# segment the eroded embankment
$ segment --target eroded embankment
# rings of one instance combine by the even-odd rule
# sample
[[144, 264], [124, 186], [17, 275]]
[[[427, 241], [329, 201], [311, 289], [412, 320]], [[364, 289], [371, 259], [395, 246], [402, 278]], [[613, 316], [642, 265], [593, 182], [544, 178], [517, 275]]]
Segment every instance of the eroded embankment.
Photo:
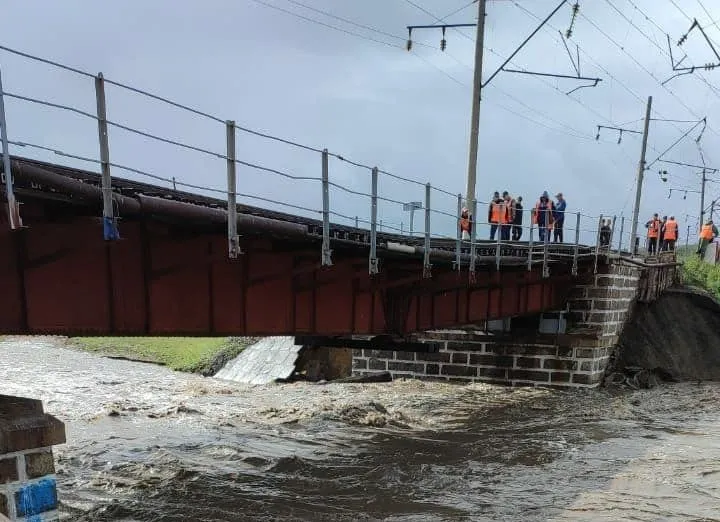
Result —
[[632, 318], [625, 327], [619, 341], [614, 367], [616, 371], [637, 367], [655, 371], [665, 378], [679, 381], [694, 380], [720, 380], [720, 303], [709, 293], [693, 288], [674, 288], [669, 290], [658, 300], [649, 304], [637, 304]]

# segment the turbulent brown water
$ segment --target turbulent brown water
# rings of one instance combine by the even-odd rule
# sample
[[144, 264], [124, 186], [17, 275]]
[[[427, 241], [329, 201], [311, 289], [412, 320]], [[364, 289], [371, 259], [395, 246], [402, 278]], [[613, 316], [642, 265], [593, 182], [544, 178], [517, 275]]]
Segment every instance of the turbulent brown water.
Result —
[[720, 520], [720, 384], [684, 383], [640, 391], [557, 391], [402, 381], [384, 384], [332, 385], [293, 384], [249, 386], [183, 374], [152, 365], [103, 358], [66, 349], [56, 340], [19, 338], [0, 341], [0, 393], [42, 398], [48, 411], [66, 422], [68, 443], [55, 448], [63, 520], [96, 521], [387, 520], [391, 521], [498, 520], [518, 521], [573, 520]]

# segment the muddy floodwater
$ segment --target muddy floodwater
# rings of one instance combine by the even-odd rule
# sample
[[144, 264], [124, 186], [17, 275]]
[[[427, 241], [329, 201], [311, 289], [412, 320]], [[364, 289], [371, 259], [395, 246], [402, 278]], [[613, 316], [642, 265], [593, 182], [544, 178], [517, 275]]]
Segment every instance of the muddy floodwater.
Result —
[[500, 520], [514, 521], [577, 520], [693, 521], [720, 520], [720, 385], [707, 383], [668, 384], [651, 390], [595, 391], [565, 391], [404, 381], [389, 383], [344, 385], [282, 384], [251, 386], [174, 372], [154, 365], [103, 358], [63, 348], [60, 341], [44, 338], [7, 338], [0, 342], [0, 393], [43, 399], [47, 411], [66, 422], [68, 444], [55, 447], [62, 520], [88, 521], [387, 520], [391, 521]]

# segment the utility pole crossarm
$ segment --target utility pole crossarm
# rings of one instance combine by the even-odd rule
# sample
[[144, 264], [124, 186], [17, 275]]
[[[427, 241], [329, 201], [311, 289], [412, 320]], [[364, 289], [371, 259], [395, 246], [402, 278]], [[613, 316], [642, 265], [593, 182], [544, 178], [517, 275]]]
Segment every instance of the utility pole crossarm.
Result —
[[562, 0], [558, 5], [536, 28], [515, 50], [503, 63], [481, 86], [483, 88], [489, 84], [499, 72], [501, 72], [504, 68], [542, 28], [559, 10], [562, 6], [566, 4], [567, 0]]

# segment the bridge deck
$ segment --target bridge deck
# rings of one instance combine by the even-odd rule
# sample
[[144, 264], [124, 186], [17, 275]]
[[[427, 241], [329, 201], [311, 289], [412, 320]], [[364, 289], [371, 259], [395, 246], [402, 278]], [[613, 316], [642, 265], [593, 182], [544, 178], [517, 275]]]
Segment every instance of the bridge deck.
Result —
[[[243, 205], [239, 207], [238, 223], [244, 254], [235, 260], [228, 259], [225, 201], [113, 177], [114, 201], [121, 217], [121, 242], [104, 241], [102, 235], [100, 179], [99, 174], [15, 157], [12, 161], [17, 197], [24, 204], [21, 212], [26, 228], [11, 232], [1, 215], [0, 219], [0, 333], [139, 335], [362, 335], [389, 334], [399, 336], [430, 329], [455, 327], [562, 307], [572, 283], [573, 245], [549, 245], [545, 259], [551, 263], [550, 277], [543, 277], [542, 247], [533, 254], [533, 263], [528, 264], [528, 243], [501, 244], [501, 268], [496, 270], [496, 243], [478, 241], [477, 271], [471, 279], [466, 245], [459, 271], [455, 265], [455, 241], [432, 239], [431, 247], [432, 273], [423, 278], [423, 239], [387, 233], [378, 234], [379, 275], [368, 275], [369, 231], [332, 223], [333, 266], [320, 266], [321, 221]], [[579, 246], [579, 273], [591, 271], [595, 256], [594, 248]]]

